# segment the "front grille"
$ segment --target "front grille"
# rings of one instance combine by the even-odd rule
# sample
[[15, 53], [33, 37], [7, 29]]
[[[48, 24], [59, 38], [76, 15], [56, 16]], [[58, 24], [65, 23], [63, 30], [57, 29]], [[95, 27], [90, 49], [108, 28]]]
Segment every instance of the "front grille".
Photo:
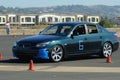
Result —
[[36, 44], [34, 43], [19, 43], [17, 44], [19, 47], [26, 48], [36, 47]]
[[17, 43], [17, 46], [15, 47], [13, 47], [13, 53], [18, 57], [33, 57], [38, 55], [39, 51], [40, 50], [36, 47], [36, 43], [26, 42], [22, 43], [24, 42], [20, 43]]
[[13, 51], [17, 57], [33, 57], [38, 55], [39, 51], [30, 51], [32, 50], [27, 51], [23, 50], [24, 51], [20, 50], [22, 51], [17, 50], [13, 50]]

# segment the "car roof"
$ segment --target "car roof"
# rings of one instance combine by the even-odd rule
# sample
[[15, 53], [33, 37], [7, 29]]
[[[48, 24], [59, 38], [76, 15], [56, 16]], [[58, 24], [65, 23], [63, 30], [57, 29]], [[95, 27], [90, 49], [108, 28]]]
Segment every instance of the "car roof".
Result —
[[60, 23], [56, 23], [59, 24], [70, 24], [74, 25], [83, 24], [89, 24], [93, 25], [91, 24], [95, 25], [96, 23], [84, 22], [64, 22]]

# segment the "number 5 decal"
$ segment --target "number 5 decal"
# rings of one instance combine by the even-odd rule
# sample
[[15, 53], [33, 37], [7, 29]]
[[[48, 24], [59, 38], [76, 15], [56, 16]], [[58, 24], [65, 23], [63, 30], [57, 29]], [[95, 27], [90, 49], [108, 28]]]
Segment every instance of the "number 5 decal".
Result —
[[84, 50], [83, 40], [79, 40], [79, 50]]

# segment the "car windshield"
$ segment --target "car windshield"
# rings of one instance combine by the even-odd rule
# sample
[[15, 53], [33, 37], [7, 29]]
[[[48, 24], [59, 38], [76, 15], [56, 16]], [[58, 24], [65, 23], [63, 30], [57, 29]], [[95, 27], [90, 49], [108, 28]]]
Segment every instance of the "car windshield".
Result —
[[52, 25], [43, 30], [40, 34], [45, 35], [55, 35], [66, 36], [70, 33], [73, 28], [74, 25], [68, 24], [55, 24], [53, 25]]

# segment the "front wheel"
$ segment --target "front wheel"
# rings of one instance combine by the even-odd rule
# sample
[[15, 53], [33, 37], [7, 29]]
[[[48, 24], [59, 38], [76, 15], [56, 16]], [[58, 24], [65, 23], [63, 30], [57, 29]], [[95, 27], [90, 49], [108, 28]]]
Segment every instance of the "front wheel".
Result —
[[49, 55], [49, 58], [52, 60], [50, 61], [58, 62], [62, 60], [64, 55], [64, 53], [63, 48], [59, 45], [55, 45], [55, 46], [51, 48]]
[[109, 54], [111, 57], [112, 53], [112, 46], [109, 42], [105, 42], [107, 43], [104, 43], [102, 51], [102, 57], [107, 57]]

